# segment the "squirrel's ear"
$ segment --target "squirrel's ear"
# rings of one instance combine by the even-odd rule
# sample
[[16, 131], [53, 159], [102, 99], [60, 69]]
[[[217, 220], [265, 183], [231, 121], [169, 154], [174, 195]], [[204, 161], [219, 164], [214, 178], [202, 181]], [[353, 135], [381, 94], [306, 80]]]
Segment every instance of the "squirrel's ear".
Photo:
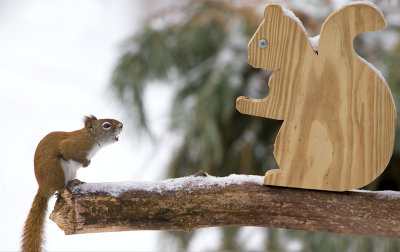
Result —
[[90, 116], [85, 116], [84, 122], [85, 124], [85, 128], [92, 128], [93, 126], [93, 121], [97, 120], [98, 119], [94, 116], [92, 115]]
[[275, 12], [282, 14], [283, 14], [281, 6], [278, 4], [271, 4], [267, 5], [264, 11], [264, 18], [269, 17], [267, 16], [271, 16], [272, 13], [277, 13]]

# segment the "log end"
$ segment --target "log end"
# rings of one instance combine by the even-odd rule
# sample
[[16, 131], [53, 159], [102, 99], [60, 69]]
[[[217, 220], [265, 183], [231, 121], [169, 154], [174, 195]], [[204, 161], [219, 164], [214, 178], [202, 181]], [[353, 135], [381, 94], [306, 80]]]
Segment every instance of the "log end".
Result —
[[58, 193], [57, 196], [57, 200], [54, 209], [50, 215], [50, 219], [57, 224], [60, 229], [63, 230], [66, 235], [73, 234], [75, 233], [76, 229], [75, 225], [73, 224], [74, 222], [74, 211], [73, 200], [71, 192], [67, 189], [64, 189], [64, 191]]

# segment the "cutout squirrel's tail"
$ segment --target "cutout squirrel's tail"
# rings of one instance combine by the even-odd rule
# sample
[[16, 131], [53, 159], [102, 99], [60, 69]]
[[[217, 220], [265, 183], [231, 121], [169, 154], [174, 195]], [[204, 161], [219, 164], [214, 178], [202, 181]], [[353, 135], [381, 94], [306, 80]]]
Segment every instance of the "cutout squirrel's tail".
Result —
[[332, 52], [335, 47], [341, 48], [345, 50], [349, 48], [353, 48], [353, 41], [356, 36], [361, 33], [380, 30], [386, 28], [386, 21], [381, 11], [373, 3], [365, 2], [357, 2], [351, 3], [332, 13], [325, 21], [322, 26], [318, 47], [319, 54]]
[[25, 224], [22, 239], [22, 243], [21, 250], [24, 252], [38, 252], [42, 250], [43, 234], [44, 228], [44, 224], [47, 208], [48, 201], [51, 196], [48, 192], [43, 191], [39, 188], [37, 193], [32, 204], [32, 206]]

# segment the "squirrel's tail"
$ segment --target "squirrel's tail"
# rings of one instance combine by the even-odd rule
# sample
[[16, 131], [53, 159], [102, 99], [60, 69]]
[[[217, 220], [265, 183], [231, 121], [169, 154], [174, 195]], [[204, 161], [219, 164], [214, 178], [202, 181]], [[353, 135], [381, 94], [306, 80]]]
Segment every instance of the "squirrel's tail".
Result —
[[386, 21], [381, 11], [373, 3], [367, 2], [359, 1], [345, 6], [329, 15], [329, 16], [322, 25], [318, 46], [318, 54], [319, 56], [325, 53], [340, 55], [339, 50], [346, 50], [349, 48], [353, 48], [354, 37], [361, 33], [366, 32], [380, 30], [386, 28]]
[[39, 188], [37, 193], [32, 204], [32, 206], [27, 219], [25, 223], [24, 229], [22, 237], [22, 243], [21, 250], [24, 252], [38, 252], [42, 250], [43, 235], [44, 227], [44, 223], [47, 210], [48, 201], [52, 194], [42, 190]]

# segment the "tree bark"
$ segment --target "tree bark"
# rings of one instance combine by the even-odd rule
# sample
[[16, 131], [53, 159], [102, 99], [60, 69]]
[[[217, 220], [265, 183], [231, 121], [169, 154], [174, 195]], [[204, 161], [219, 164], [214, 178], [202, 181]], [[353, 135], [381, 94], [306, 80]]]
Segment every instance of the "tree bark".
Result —
[[400, 193], [389, 191], [380, 192], [362, 191], [333, 192], [266, 186], [262, 185], [263, 177], [256, 176], [235, 175], [219, 178], [203, 174], [200, 176], [192, 176], [155, 182], [83, 184], [66, 189], [60, 193], [50, 218], [67, 234], [77, 234], [99, 232], [138, 230], [180, 230], [187, 231], [198, 228], [221, 226], [258, 226], [361, 235], [400, 238]]

